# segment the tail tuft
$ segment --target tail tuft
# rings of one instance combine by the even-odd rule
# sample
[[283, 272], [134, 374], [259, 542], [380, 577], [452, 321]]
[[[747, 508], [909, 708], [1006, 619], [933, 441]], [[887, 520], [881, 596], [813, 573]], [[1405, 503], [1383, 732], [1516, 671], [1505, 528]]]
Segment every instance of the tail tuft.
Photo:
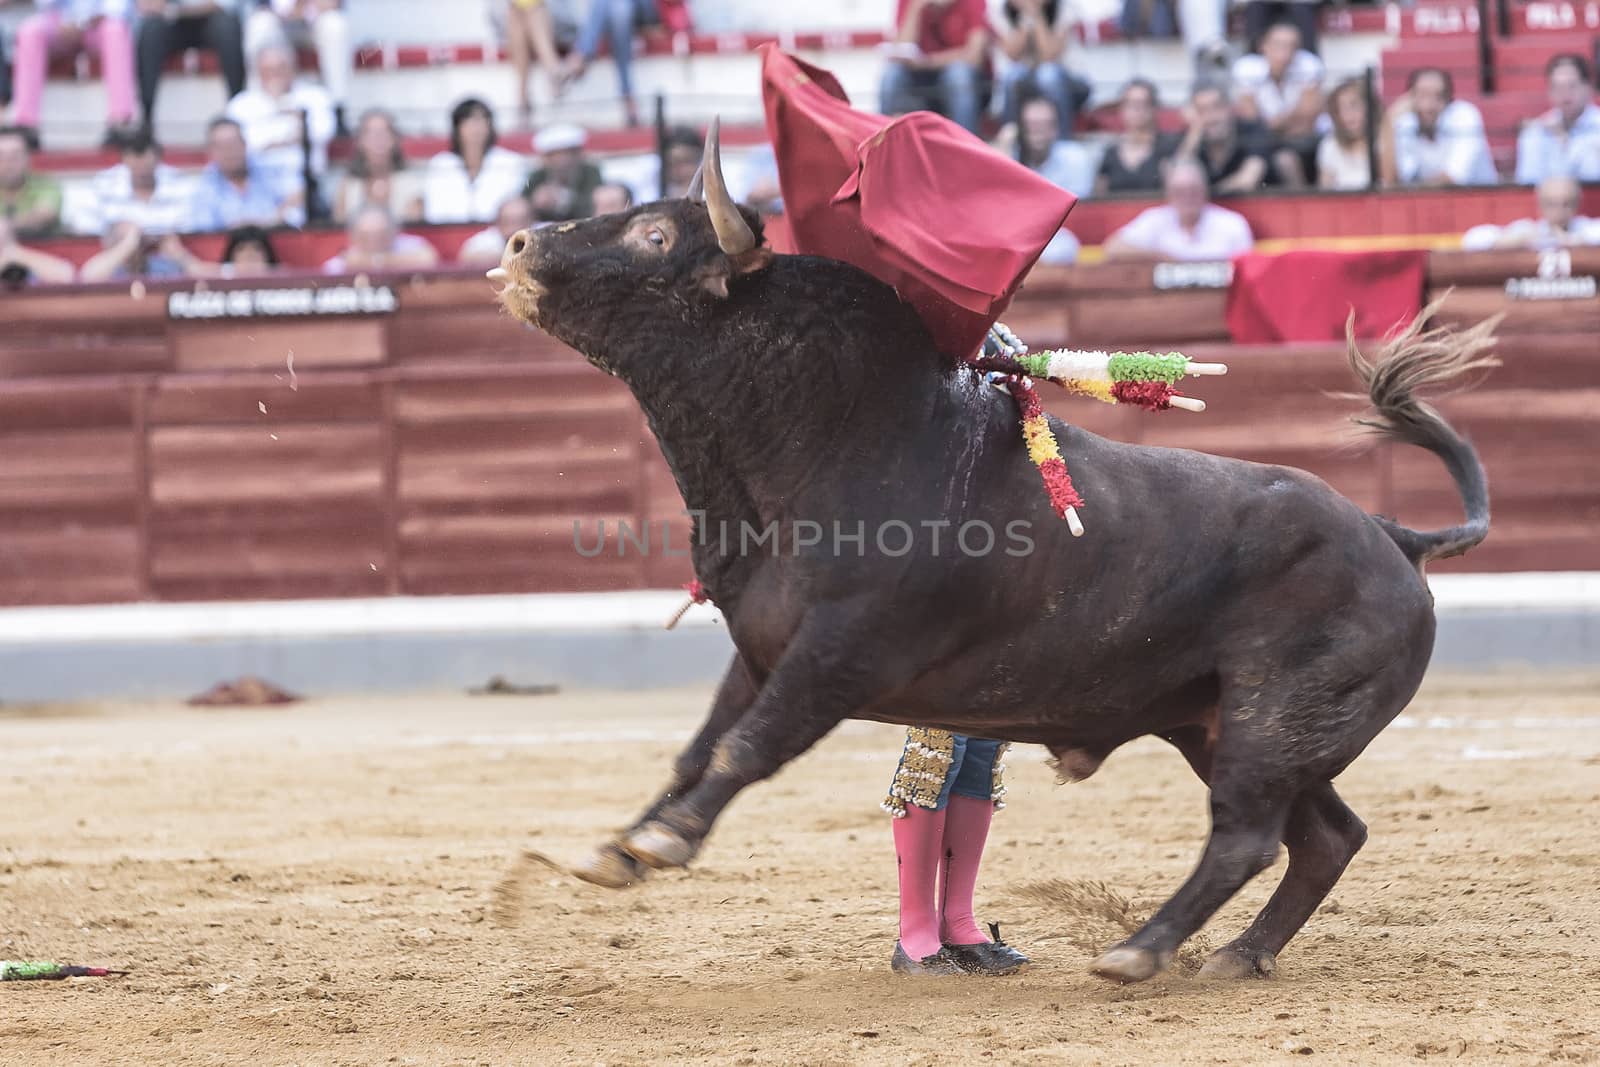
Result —
[[1467, 523], [1441, 531], [1418, 532], [1381, 518], [1380, 522], [1407, 555], [1418, 563], [1461, 554], [1482, 541], [1489, 531], [1489, 505], [1485, 473], [1473, 449], [1418, 392], [1443, 386], [1468, 387], [1462, 379], [1502, 365], [1492, 353], [1497, 341], [1493, 334], [1502, 316], [1496, 316], [1460, 332], [1447, 327], [1423, 328], [1444, 302], [1442, 297], [1424, 308], [1405, 330], [1386, 343], [1376, 359], [1367, 359], [1354, 340], [1354, 312], [1345, 325], [1349, 364], [1363, 391], [1359, 395], [1371, 402], [1371, 409], [1353, 420], [1385, 437], [1406, 442], [1431, 451], [1442, 459], [1460, 492], [1467, 516]]

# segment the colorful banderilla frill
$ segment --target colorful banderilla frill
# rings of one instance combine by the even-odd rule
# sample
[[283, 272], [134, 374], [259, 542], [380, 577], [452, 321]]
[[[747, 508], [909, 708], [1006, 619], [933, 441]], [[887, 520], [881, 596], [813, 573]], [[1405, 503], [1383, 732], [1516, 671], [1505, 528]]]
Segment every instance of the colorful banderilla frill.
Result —
[[1081, 536], [1085, 530], [1075, 511], [1085, 503], [1076, 490], [1039, 401], [1032, 379], [1047, 379], [1073, 393], [1112, 403], [1133, 404], [1152, 411], [1175, 409], [1204, 411], [1204, 402], [1177, 394], [1176, 385], [1185, 376], [1218, 375], [1226, 373], [1225, 364], [1195, 362], [1177, 353], [1112, 353], [1096, 350], [1055, 349], [1031, 354], [1026, 346], [1005, 324], [995, 323], [982, 351], [969, 360], [970, 365], [999, 377], [993, 384], [1008, 391], [1018, 403], [1023, 435], [1031, 461], [1039, 468], [1053, 511], [1068, 522], [1073, 536]]

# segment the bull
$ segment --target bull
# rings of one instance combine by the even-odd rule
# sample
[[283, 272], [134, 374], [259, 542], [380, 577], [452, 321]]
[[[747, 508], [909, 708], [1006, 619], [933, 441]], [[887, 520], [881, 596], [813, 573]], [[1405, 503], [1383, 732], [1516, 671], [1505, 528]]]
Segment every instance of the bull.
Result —
[[[848, 718], [926, 726], [1047, 746], [1068, 778], [1086, 778], [1120, 744], [1150, 734], [1172, 743], [1209, 789], [1211, 832], [1192, 874], [1141, 929], [1099, 957], [1092, 970], [1117, 982], [1145, 980], [1168, 966], [1179, 946], [1287, 845], [1290, 861], [1277, 889], [1249, 927], [1205, 962], [1206, 977], [1265, 975], [1362, 846], [1368, 831], [1330, 784], [1415, 695], [1431, 655], [1436, 623], [1423, 566], [1479, 544], [1489, 529], [1486, 477], [1473, 449], [1416, 393], [1493, 364], [1491, 323], [1454, 335], [1413, 326], [1370, 362], [1350, 343], [1353, 373], [1373, 405], [1366, 421], [1383, 435], [1436, 453], [1451, 475], [1467, 512], [1464, 525], [1423, 533], [1366, 513], [1311, 474], [1290, 468], [1108, 440], [1056, 420], [1050, 426], [1093, 514], [1088, 535], [1076, 540], [1050, 511], [1025, 451], [1014, 401], [938, 352], [924, 324], [892, 288], [842, 261], [769, 252], [758, 216], [728, 196], [713, 126], [691, 196], [512, 236], [495, 272], [504, 309], [571, 346], [632, 389], [696, 522], [691, 561], [737, 648], [702, 728], [676, 760], [670, 784], [630, 828], [598, 851], [582, 874], [614, 886], [691, 862], [721, 812], [741, 790], [772, 775]], [[954, 551], [961, 529], [1016, 532], [1021, 521], [1028, 550]], [[924, 534], [890, 549], [854, 534], [892, 525]]]

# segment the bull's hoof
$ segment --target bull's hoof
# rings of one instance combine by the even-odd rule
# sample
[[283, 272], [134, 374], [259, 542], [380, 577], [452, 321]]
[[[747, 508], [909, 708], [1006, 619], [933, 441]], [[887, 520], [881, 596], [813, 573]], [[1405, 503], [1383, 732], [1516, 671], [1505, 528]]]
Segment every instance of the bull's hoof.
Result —
[[1223, 947], [1211, 955], [1195, 977], [1204, 980], [1227, 980], [1270, 977], [1275, 972], [1275, 956], [1267, 952], [1254, 952], [1227, 947]]
[[615, 843], [607, 843], [599, 848], [589, 859], [572, 867], [571, 872], [574, 876], [588, 883], [607, 888], [622, 888], [641, 881], [649, 874], [648, 869], [637, 859], [626, 852]]
[[1122, 945], [1108, 950], [1092, 965], [1092, 972], [1097, 976], [1121, 983], [1130, 983], [1146, 980], [1163, 970], [1166, 964], [1153, 951]]
[[650, 868], [664, 869], [685, 867], [694, 856], [698, 847], [685, 838], [658, 823], [650, 823], [631, 832], [621, 843], [621, 847], [630, 855]]

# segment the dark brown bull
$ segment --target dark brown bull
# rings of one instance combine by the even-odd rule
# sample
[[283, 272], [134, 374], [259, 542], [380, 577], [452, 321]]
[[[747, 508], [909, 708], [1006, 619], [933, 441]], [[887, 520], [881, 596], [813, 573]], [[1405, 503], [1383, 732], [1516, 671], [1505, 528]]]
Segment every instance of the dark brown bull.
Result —
[[[888, 287], [843, 262], [765, 251], [755, 215], [732, 204], [721, 179], [714, 128], [708, 142], [703, 194], [512, 237], [503, 260], [503, 305], [626, 382], [639, 400], [688, 505], [700, 511], [693, 566], [725, 618], [737, 651], [702, 730], [677, 760], [671, 786], [583, 872], [600, 884], [625, 885], [651, 869], [686, 866], [732, 797], [800, 755], [847, 717], [919, 725], [1046, 745], [1070, 774], [1086, 777], [1116, 746], [1150, 733], [1171, 741], [1210, 788], [1211, 834], [1194, 873], [1143, 928], [1095, 962], [1095, 972], [1120, 981], [1144, 980], [1168, 965], [1179, 945], [1287, 844], [1291, 858], [1282, 883], [1251, 926], [1206, 963], [1209, 976], [1264, 974], [1363, 845], [1367, 830], [1329, 784], [1415, 694], [1431, 654], [1436, 623], [1422, 565], [1480, 543], [1489, 528], [1485, 475], [1471, 448], [1414, 391], [1490, 364], [1488, 325], [1456, 337], [1410, 330], [1371, 365], [1351, 346], [1352, 367], [1376, 409], [1369, 421], [1385, 435], [1435, 452], [1446, 464], [1466, 504], [1464, 526], [1425, 534], [1365, 513], [1306, 472], [1187, 451], [1124, 445], [1053, 420], [1061, 450], [1092, 509], [1082, 539], [1051, 514], [1021, 439], [1015, 402], [939, 356], [920, 320]], [[977, 544], [955, 545], [962, 527], [985, 523], [997, 539], [987, 554]], [[738, 536], [777, 529], [777, 547]], [[905, 554], [898, 521], [918, 534]]]

